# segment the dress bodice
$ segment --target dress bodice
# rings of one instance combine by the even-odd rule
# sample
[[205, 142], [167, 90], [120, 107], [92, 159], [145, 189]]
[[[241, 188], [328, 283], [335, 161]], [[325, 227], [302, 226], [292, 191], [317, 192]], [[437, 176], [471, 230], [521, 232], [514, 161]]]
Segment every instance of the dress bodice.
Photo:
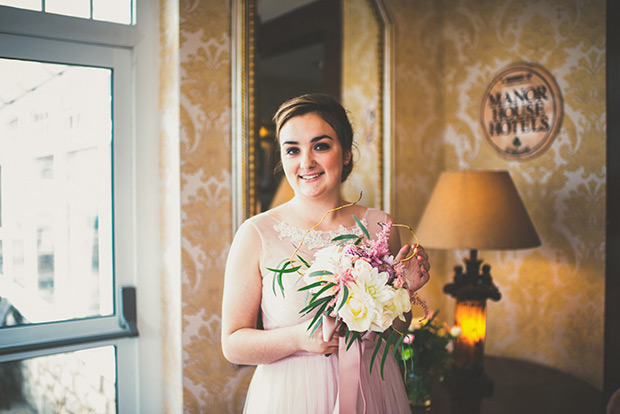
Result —
[[[304, 285], [300, 273], [287, 273], [282, 276], [283, 291], [279, 286], [275, 273], [267, 268], [279, 268], [283, 262], [290, 260], [297, 246], [301, 245], [298, 254], [310, 264], [314, 259], [314, 254], [321, 249], [327, 247], [331, 244], [334, 237], [345, 234], [355, 234], [361, 236], [363, 231], [356, 225], [349, 227], [341, 226], [337, 229], [331, 231], [311, 230], [307, 232], [277, 219], [266, 211], [248, 220], [260, 236], [262, 254], [260, 268], [262, 279], [262, 297], [261, 306], [264, 329], [270, 329], [297, 324], [313, 315], [300, 316], [299, 312], [307, 303], [307, 292], [299, 292], [298, 289]], [[387, 217], [386, 213], [376, 209], [369, 208], [360, 220], [368, 230], [372, 238], [380, 229], [379, 223], [386, 221]]]
[[[258, 366], [251, 381], [244, 410], [244, 414], [275, 413], [306, 413], [319, 414], [339, 412], [338, 399], [340, 375], [339, 370], [339, 354], [326, 355], [298, 352], [271, 363]], [[284, 293], [280, 289], [273, 273], [267, 268], [277, 268], [285, 261], [289, 260], [304, 236], [305, 231], [278, 220], [267, 212], [249, 219], [246, 223], [254, 227], [260, 237], [260, 268], [262, 280], [261, 310], [264, 329], [272, 329], [299, 323], [313, 315], [300, 316], [299, 312], [307, 302], [307, 293], [297, 291], [304, 283], [299, 273], [288, 273], [283, 275]], [[370, 414], [389, 413], [406, 414], [410, 410], [400, 370], [392, 357], [385, 362], [384, 379], [376, 369], [370, 376], [370, 357], [373, 352], [365, 352], [362, 358], [359, 375], [359, 389], [357, 407], [356, 413], [366, 412]], [[298, 254], [311, 264], [316, 252], [332, 243], [332, 238], [344, 234], [362, 234], [358, 226], [342, 227], [332, 231], [308, 231]], [[379, 223], [388, 220], [387, 214], [377, 209], [368, 209], [361, 220], [373, 238], [380, 230]]]

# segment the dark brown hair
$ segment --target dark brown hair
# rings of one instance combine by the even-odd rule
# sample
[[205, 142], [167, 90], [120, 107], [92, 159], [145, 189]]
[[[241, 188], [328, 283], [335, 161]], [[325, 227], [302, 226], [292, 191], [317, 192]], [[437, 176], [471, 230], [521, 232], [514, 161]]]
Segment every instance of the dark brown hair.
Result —
[[273, 118], [276, 128], [276, 138], [279, 144], [281, 128], [292, 118], [310, 113], [314, 113], [318, 115], [334, 129], [343, 151], [343, 168], [341, 181], [345, 181], [353, 169], [353, 156], [347, 164], [344, 163], [344, 156], [348, 151], [352, 156], [353, 138], [353, 130], [346, 111], [339, 102], [329, 95], [318, 93], [312, 93], [299, 96], [291, 99], [283, 103], [279, 108]]

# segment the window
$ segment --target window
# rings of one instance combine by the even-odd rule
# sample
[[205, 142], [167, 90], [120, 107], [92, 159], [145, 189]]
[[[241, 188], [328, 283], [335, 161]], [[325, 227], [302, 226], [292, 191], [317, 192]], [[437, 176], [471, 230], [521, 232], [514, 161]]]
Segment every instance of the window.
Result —
[[0, 0], [0, 6], [8, 6], [17, 8], [76, 17], [81, 18], [125, 24], [135, 24], [135, 4], [130, 0]]
[[117, 394], [116, 389], [115, 350], [112, 345], [98, 348], [81, 350], [0, 363], [0, 384], [0, 413], [38, 413], [61, 412], [84, 413], [116, 413]]
[[3, 297], [14, 309], [13, 322], [17, 324], [42, 323], [113, 314], [112, 187], [112, 70], [108, 68], [49, 63], [26, 60], [0, 58], [0, 166], [2, 170], [0, 200], [4, 208], [0, 212], [0, 242], [5, 248], [1, 254], [3, 266], [0, 270], [0, 291]]
[[[19, 369], [18, 382], [35, 413], [41, 396], [28, 397], [25, 389], [36, 390], [31, 369], [67, 369], [66, 378], [70, 378], [75, 367], [84, 364], [94, 367], [89, 376], [107, 384], [94, 399], [106, 398], [106, 412], [140, 412], [139, 392], [150, 393], [138, 385], [139, 362], [136, 315], [137, 256], [140, 251], [137, 241], [137, 194], [136, 110], [138, 98], [135, 72], [144, 58], [136, 55], [136, 46], [145, 36], [139, 32], [140, 26], [127, 26], [0, 6], [0, 193], [0, 388], [7, 390], [6, 380]], [[156, 6], [148, 6], [151, 27], [156, 24]], [[55, 2], [46, 0], [46, 7]], [[93, 7], [91, 19], [96, 19]]]

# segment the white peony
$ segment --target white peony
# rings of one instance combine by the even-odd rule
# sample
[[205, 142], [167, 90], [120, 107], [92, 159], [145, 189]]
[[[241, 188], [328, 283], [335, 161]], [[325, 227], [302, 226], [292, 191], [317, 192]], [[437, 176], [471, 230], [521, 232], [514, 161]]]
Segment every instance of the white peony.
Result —
[[392, 300], [388, 305], [388, 307], [393, 313], [397, 317], [403, 321], [407, 320], [403, 315], [411, 310], [411, 304], [410, 300], [409, 295], [406, 289], [400, 288], [395, 290], [395, 294]]
[[364, 260], [357, 260], [352, 271], [352, 275], [355, 279], [355, 283], [362, 289], [366, 291], [373, 299], [376, 303], [378, 308], [381, 309], [392, 300], [394, 293], [394, 289], [387, 284], [389, 276], [387, 272], [380, 272]]
[[355, 283], [351, 283], [347, 285], [349, 289], [349, 295], [345, 303], [339, 313], [340, 316], [346, 324], [350, 331], [364, 332], [370, 329], [371, 325], [378, 313], [375, 300], [364, 288]]
[[389, 308], [384, 308], [382, 312], [379, 313], [371, 325], [370, 330], [377, 332], [383, 332], [391, 326], [392, 326], [394, 320], [396, 316]]

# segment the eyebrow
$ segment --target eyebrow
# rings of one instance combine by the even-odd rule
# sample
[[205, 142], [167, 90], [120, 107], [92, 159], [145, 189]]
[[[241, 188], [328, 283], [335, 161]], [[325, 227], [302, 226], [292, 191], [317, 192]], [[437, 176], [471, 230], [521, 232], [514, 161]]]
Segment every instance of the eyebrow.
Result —
[[[325, 134], [313, 138], [311, 139], [311, 143], [313, 143], [321, 140], [325, 138], [327, 138], [331, 140], [333, 140], [334, 139], [330, 136]], [[295, 141], [286, 141], [281, 144], [282, 145], [299, 145], [299, 142]]]

